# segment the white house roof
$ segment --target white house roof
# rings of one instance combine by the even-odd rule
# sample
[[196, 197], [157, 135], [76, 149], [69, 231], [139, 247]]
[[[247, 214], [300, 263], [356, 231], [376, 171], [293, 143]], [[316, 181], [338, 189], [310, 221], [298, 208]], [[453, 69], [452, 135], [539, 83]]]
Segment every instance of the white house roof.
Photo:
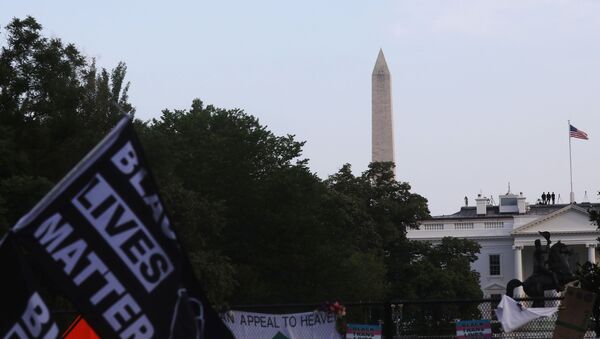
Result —
[[582, 233], [597, 232], [597, 226], [590, 221], [588, 210], [574, 204], [569, 204], [562, 208], [525, 224], [513, 230], [512, 234], [516, 236], [521, 235], [537, 235], [539, 231], [548, 231], [552, 233]]

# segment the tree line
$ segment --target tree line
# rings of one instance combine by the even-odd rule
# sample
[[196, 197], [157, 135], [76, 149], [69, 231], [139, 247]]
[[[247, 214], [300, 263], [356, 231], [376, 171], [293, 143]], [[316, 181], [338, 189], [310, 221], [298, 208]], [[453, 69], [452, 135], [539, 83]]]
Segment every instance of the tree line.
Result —
[[[406, 236], [407, 229], [418, 227], [418, 221], [430, 217], [426, 198], [411, 191], [410, 184], [394, 179], [391, 163], [373, 163], [360, 175], [354, 175], [349, 164], [342, 165], [339, 171], [322, 180], [311, 171], [302, 155], [303, 143], [291, 135], [276, 136], [255, 117], [237, 109], [222, 109], [195, 99], [189, 109], [164, 109], [158, 118], [147, 121], [135, 120], [135, 125], [172, 221], [212, 302], [217, 305], [256, 303], [316, 302], [327, 300], [358, 301], [377, 301], [389, 298], [480, 298], [479, 275], [469, 267], [479, 252], [479, 245], [469, 240], [446, 238], [439, 244], [409, 241]], [[97, 66], [95, 61], [81, 54], [75, 45], [43, 36], [41, 25], [32, 17], [12, 20], [1, 33], [0, 70], [0, 232], [4, 233], [67, 173], [115, 124], [124, 112], [136, 114], [128, 97], [127, 66], [121, 62], [111, 71]]]

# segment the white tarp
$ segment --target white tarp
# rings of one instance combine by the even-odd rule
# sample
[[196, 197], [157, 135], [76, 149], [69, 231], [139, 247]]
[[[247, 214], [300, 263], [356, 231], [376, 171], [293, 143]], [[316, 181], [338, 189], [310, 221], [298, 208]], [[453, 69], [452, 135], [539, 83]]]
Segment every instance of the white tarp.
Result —
[[232, 332], [237, 339], [287, 339], [285, 338], [294, 339], [341, 339], [341, 335], [336, 330], [336, 319], [335, 315], [322, 312], [312, 312], [289, 314], [269, 314], [235, 311], [230, 311], [221, 315], [222, 319]]
[[558, 307], [532, 308], [527, 308], [523, 307], [514, 300], [506, 295], [503, 295], [500, 303], [495, 311], [498, 319], [501, 323], [505, 333], [509, 333], [538, 318], [551, 316], [558, 311]]

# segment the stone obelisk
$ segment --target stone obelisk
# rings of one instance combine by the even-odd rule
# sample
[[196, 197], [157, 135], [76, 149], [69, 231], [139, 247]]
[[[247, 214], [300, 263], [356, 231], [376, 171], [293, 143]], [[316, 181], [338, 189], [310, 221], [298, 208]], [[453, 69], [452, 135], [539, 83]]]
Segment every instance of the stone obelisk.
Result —
[[395, 162], [394, 149], [394, 141], [393, 118], [392, 106], [391, 83], [391, 76], [382, 50], [380, 49], [372, 74], [372, 162]]

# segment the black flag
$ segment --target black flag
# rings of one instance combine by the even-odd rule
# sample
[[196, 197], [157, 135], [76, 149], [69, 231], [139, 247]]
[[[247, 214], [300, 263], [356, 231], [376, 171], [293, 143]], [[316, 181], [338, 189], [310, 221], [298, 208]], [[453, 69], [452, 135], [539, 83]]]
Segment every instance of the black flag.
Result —
[[172, 228], [129, 117], [124, 117], [114, 129], [39, 203], [13, 227], [13, 231], [31, 250], [47, 269], [48, 275], [57, 283], [94, 329], [103, 338], [234, 338], [207, 302], [190, 270], [187, 259]]
[[49, 308], [42, 299], [33, 282], [31, 272], [26, 262], [16, 249], [11, 236], [7, 234], [0, 242], [0, 266], [3, 272], [1, 280], [0, 299], [0, 338], [7, 339], [18, 339], [39, 338], [47, 339], [58, 338], [59, 334], [58, 328], [51, 316]]

